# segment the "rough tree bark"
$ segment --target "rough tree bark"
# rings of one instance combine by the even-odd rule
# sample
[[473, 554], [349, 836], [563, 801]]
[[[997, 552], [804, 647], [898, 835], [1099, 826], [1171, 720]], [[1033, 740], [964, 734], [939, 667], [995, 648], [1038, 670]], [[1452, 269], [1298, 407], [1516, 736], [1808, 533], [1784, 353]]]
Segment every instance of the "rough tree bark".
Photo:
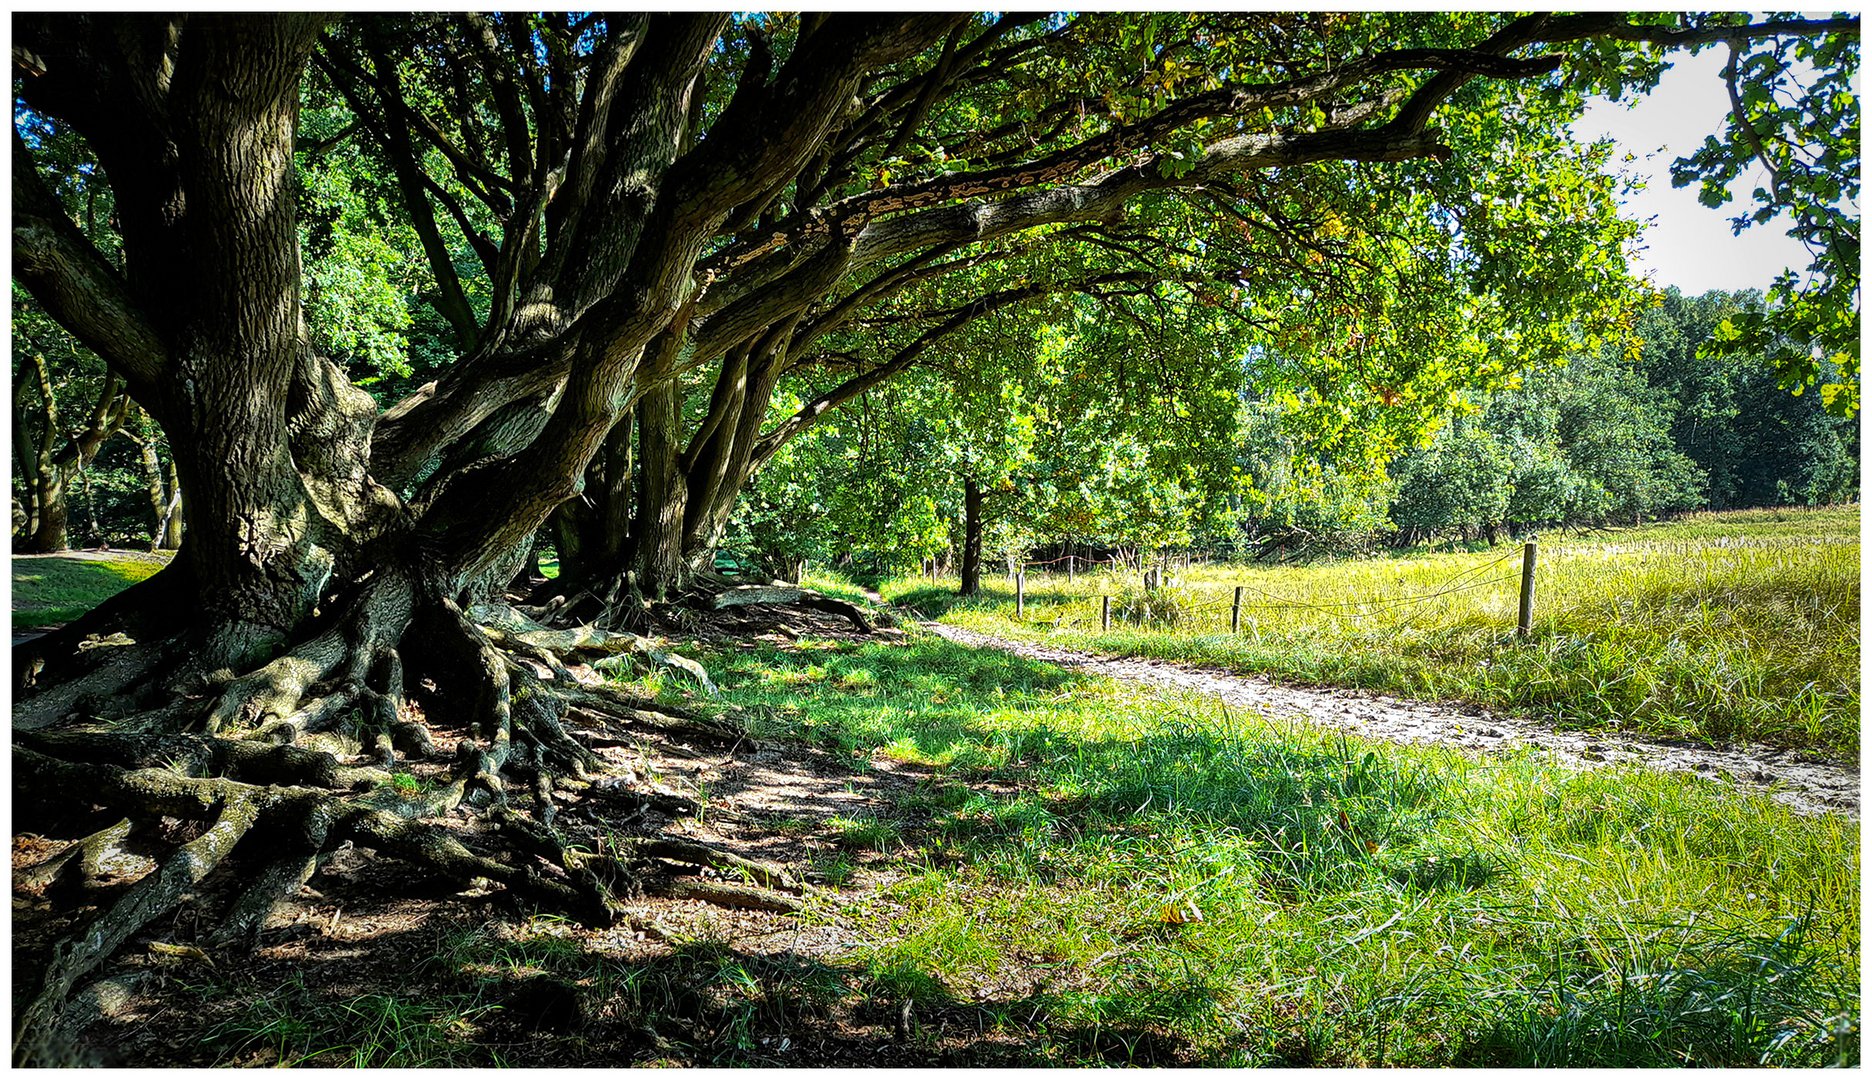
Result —
[[972, 476], [964, 479], [964, 529], [959, 594], [965, 596], [977, 595], [980, 591], [983, 520], [983, 493], [979, 484]]
[[[929, 278], [968, 268], [960, 249], [1065, 223], [1116, 223], [1132, 199], [1322, 161], [1395, 161], [1448, 155], [1429, 123], [1439, 106], [1474, 78], [1529, 78], [1556, 70], [1558, 57], [1515, 58], [1523, 46], [1591, 37], [1690, 45], [1758, 31], [1723, 28], [1702, 36], [1605, 15], [1510, 18], [1472, 48], [1384, 50], [1305, 74], [1187, 94], [1151, 114], [1030, 145], [1025, 128], [984, 165], [897, 182], [861, 171], [904, 146], [946, 92], [991, 85], [1060, 32], [1034, 16], [995, 17], [968, 38], [969, 17], [949, 14], [802, 16], [784, 43], [757, 26], [729, 64], [725, 14], [672, 14], [516, 22], [470, 13], [412, 17], [24, 13], [15, 20], [16, 104], [83, 137], [111, 183], [122, 243], [121, 269], [88, 242], [46, 184], [27, 138], [15, 132], [14, 275], [51, 317], [99, 355], [168, 436], [186, 531], [172, 564], [71, 625], [15, 649], [14, 772], [26, 813], [81, 800], [142, 835], [166, 817], [204, 828], [54, 951], [17, 1029], [16, 1061], [47, 1062], [65, 997], [94, 967], [211, 873], [230, 871], [241, 886], [216, 936], [247, 938], [322, 852], [347, 841], [603, 925], [648, 857], [709, 857], [659, 840], [597, 857], [571, 848], [552, 823], [555, 782], [583, 783], [595, 760], [570, 721], [708, 729], [706, 720], [579, 683], [567, 657], [632, 652], [676, 663], [643, 640], [597, 627], [552, 628], [499, 601], [541, 526], [568, 501], [595, 496], [604, 518], [574, 552], [583, 576], [626, 573], [645, 596], [672, 595], [703, 567], [742, 486], [787, 439], [909, 364], [970, 318], [1088, 280], [1031, 284], [917, 317], [907, 343], [765, 427], [776, 379], [837, 356], [828, 336]], [[303, 79], [312, 57], [401, 192], [463, 356], [437, 380], [384, 410], [309, 344], [302, 300], [293, 150]], [[1316, 104], [1325, 122], [1215, 137], [1175, 176], [1142, 147], [1196, 124]], [[428, 45], [469, 70], [506, 67], [440, 108], [401, 88], [400, 49]], [[383, 807], [389, 767], [408, 759], [447, 761], [449, 783], [400, 815]], [[491, 299], [480, 327], [461, 304], [456, 257], [478, 259]], [[479, 851], [426, 819], [466, 807], [491, 830]], [[977, 525], [965, 550], [965, 583], [979, 583], [979, 489], [969, 485]], [[712, 386], [700, 425], [683, 429], [685, 392]], [[500, 138], [460, 138], [462, 117], [486, 118]], [[1052, 135], [1098, 103], [1063, 99]], [[88, 854], [120, 842], [115, 823], [77, 845]], [[1856, 32], [1856, 19], [1771, 25]], [[441, 209], [460, 234], [460, 249], [437, 242]], [[710, 69], [733, 81], [724, 94], [702, 85]], [[449, 185], [425, 177], [431, 160], [447, 162]]]

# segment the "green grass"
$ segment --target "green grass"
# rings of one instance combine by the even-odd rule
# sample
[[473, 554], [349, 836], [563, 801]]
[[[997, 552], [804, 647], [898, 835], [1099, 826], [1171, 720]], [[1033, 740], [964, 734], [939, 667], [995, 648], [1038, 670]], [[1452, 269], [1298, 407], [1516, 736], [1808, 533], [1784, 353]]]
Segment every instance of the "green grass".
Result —
[[[616, 933], [583, 934], [555, 919], [466, 927], [442, 941], [415, 975], [433, 987], [404, 993], [247, 987], [207, 1034], [206, 1056], [224, 1064], [468, 1065], [590, 1062], [692, 1065], [798, 1065], [827, 1040], [855, 1039], [836, 1060], [889, 1050], [889, 1062], [1023, 1065], [1800, 1066], [1859, 1063], [1860, 859], [1857, 823], [1837, 816], [1800, 818], [1766, 798], [1697, 778], [1631, 769], [1571, 772], [1528, 755], [1483, 757], [1368, 741], [1242, 712], [1198, 696], [1166, 695], [920, 634], [903, 643], [815, 641], [700, 654], [760, 739], [803, 739], [854, 763], [853, 789], [884, 792], [883, 801], [818, 826], [798, 817], [768, 823], [781, 834], [817, 828], [830, 843], [811, 868], [830, 891], [811, 893], [800, 931], [836, 925], [835, 950], [743, 952], [708, 932], [675, 935], [670, 954], [625, 960], [610, 949]], [[512, 988], [542, 976], [577, 988], [591, 1026], [569, 1033], [514, 1034]], [[872, 785], [867, 763], [882, 757], [923, 767], [916, 784]], [[903, 1001], [916, 1005], [908, 1041], [891, 1036]], [[861, 866], [880, 889], [851, 892]]]
[[145, 579], [167, 564], [164, 557], [131, 553], [116, 553], [108, 560], [58, 556], [15, 557], [12, 561], [12, 590], [13, 624], [15, 628], [55, 625], [78, 617], [135, 582]]
[[[1766, 798], [1698, 778], [1626, 768], [1573, 773], [1530, 755], [1471, 757], [1439, 748], [1398, 746], [1265, 719], [1197, 696], [1160, 694], [918, 634], [905, 643], [819, 642], [698, 654], [761, 738], [804, 739], [855, 765], [854, 789], [888, 792], [884, 802], [825, 825], [830, 848], [812, 867], [831, 888], [884, 879], [880, 891], [813, 893], [802, 927], [842, 926], [838, 952], [743, 954], [726, 941], [678, 938], [671, 955], [627, 962], [549, 920], [464, 930], [421, 973], [446, 988], [418, 993], [253, 992], [209, 1033], [208, 1054], [226, 1064], [484, 1065], [596, 1039], [607, 1061], [701, 1065], [797, 1064], [776, 1047], [812, 1044], [831, 1017], [885, 1047], [899, 1001], [916, 1003], [907, 1054], [959, 1037], [997, 1064], [1808, 1066], [1860, 1062], [1860, 853], [1857, 821], [1799, 817]], [[1015, 628], [1001, 601], [949, 608], [946, 618], [998, 631], [1279, 662], [1281, 642], [1305, 657], [1288, 672], [1428, 670], [1422, 692], [1457, 697], [1437, 683], [1471, 646], [1501, 670], [1545, 656], [1554, 678], [1572, 678], [1593, 649], [1660, 684], [1717, 656], [1759, 672], [1743, 689], [1759, 707], [1787, 693], [1769, 663], [1811, 663], [1820, 732], [1857, 701], [1856, 514], [1713, 519], [1544, 544], [1541, 621], [1531, 647], [1511, 641], [1512, 598], [1453, 592], [1383, 630], [1343, 615], [1257, 614], [1258, 653], [1227, 654], [1251, 634], [1090, 634], [1069, 624], [1096, 591], [1035, 590], [1029, 625]], [[1192, 576], [1197, 601], [1245, 579], [1321, 600], [1382, 586], [1409, 593], [1486, 564], [1486, 552]], [[490, 1045], [514, 982], [543, 974], [575, 984], [598, 1025], [588, 1033]], [[862, 774], [879, 755], [928, 770], [915, 786], [870, 785]], [[1503, 687], [1548, 702], [1527, 674], [1449, 684]], [[1620, 690], [1606, 669], [1607, 688], [1574, 721], [1601, 724]]]
[[455, 993], [345, 993], [341, 988], [312, 986], [297, 973], [282, 984], [258, 994], [235, 978], [189, 987], [210, 1011], [220, 1003], [236, 1004], [208, 1026], [202, 1038], [217, 1066], [326, 1067], [369, 1068], [458, 1067], [503, 1063], [500, 1057], [470, 1040], [499, 1009], [474, 990]]
[[1172, 1041], [1206, 1064], [1736, 1065], [1833, 1063], [1858, 1060], [1859, 849], [1855, 822], [1797, 818], [1768, 800], [1693, 779], [1626, 769], [1573, 774], [1525, 756], [1478, 759], [1270, 724], [1202, 698], [1154, 696], [1002, 654], [919, 637], [908, 646], [831, 644], [798, 652], [769, 649], [710, 657], [730, 698], [759, 718], [758, 734], [798, 736], [866, 758], [875, 752], [938, 770], [875, 836], [865, 820], [839, 823], [848, 845], [887, 848], [903, 877], [881, 894], [852, 901], [837, 913], [873, 942], [840, 959], [874, 989], [972, 1009], [1030, 1042], [1036, 1065], [1108, 1061]]
[[[1170, 580], [1183, 609], [1173, 624], [1126, 625], [1117, 617], [1137, 582], [1106, 573], [1028, 579], [1026, 619], [1016, 621], [1012, 592], [1002, 577], [986, 581], [982, 597], [957, 603], [951, 582], [932, 589], [925, 578], [886, 582], [882, 594], [963, 627], [1101, 652], [1187, 661], [1314, 684], [1361, 687], [1417, 698], [1464, 701], [1580, 728], [1613, 728], [1714, 742], [1755, 741], [1856, 758], [1859, 740], [1859, 541], [1857, 508], [1696, 515], [1659, 526], [1542, 540], [1537, 574], [1534, 632], [1526, 642], [1515, 637], [1520, 547], [1279, 567], [1204, 566]], [[1230, 606], [1235, 586], [1245, 587], [1242, 628], [1229, 633]], [[1099, 631], [1099, 595], [1114, 596], [1113, 629]]]

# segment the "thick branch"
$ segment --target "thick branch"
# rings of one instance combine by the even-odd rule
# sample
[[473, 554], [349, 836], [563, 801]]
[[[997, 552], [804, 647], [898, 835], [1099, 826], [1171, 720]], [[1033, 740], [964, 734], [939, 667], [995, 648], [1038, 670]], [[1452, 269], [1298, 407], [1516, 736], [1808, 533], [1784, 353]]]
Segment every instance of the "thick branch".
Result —
[[[429, 204], [425, 182], [406, 126], [387, 121], [378, 138], [389, 160], [412, 225], [417, 234], [441, 294], [435, 306], [453, 328], [459, 346], [464, 351], [472, 348], [479, 334], [479, 328]], [[388, 54], [388, 47], [374, 31], [366, 34], [385, 100], [402, 99], [403, 93], [396, 62]]]
[[13, 186], [14, 273], [51, 316], [124, 376], [147, 408], [158, 402], [155, 390], [168, 364], [168, 349], [131, 298], [122, 279], [69, 218], [60, 203], [40, 178], [29, 151], [16, 132], [14, 137]]

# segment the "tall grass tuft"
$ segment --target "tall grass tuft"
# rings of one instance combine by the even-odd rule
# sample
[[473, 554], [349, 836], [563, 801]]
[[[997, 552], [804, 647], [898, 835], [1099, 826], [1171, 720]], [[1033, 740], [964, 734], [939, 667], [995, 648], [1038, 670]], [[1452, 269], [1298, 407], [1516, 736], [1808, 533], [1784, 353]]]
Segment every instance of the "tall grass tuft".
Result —
[[1187, 622], [1196, 614], [1194, 593], [1171, 584], [1157, 587], [1125, 587], [1113, 601], [1111, 611], [1113, 618], [1129, 625], [1151, 629], [1172, 629]]

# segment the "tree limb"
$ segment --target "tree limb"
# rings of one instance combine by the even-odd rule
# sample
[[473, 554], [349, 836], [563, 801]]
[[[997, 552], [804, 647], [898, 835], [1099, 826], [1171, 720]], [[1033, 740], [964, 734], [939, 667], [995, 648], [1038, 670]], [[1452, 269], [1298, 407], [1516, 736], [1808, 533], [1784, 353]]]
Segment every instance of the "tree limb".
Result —
[[39, 176], [29, 149], [15, 131], [13, 170], [13, 203], [14, 273], [51, 316], [126, 378], [138, 400], [148, 408], [158, 403], [156, 388], [169, 365], [169, 351], [127, 289], [122, 279], [64, 212], [63, 207]]

